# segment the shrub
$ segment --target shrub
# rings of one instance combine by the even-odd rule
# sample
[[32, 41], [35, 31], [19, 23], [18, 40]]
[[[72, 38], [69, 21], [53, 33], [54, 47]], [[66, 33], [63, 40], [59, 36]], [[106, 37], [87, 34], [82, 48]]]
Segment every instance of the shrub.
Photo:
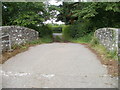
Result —
[[53, 33], [62, 33], [62, 27], [60, 26], [52, 26], [52, 29]]
[[71, 25], [70, 33], [72, 38], [77, 38], [82, 37], [92, 32], [94, 32], [94, 31], [91, 27], [91, 23], [87, 22], [89, 21], [84, 22], [86, 21], [79, 23], [78, 23]]
[[39, 37], [51, 37], [52, 39], [52, 28], [48, 25], [42, 25], [44, 26], [40, 26], [35, 29], [39, 32]]
[[69, 25], [65, 25], [64, 27], [63, 25], [62, 32], [64, 41], [65, 40], [69, 40], [71, 35], [70, 34], [70, 30], [71, 26]]
[[[63, 33], [65, 37], [66, 35], [66, 37], [69, 36], [69, 38], [71, 38], [75, 39], [84, 37], [84, 36], [89, 34], [95, 31], [96, 30], [92, 29], [92, 24], [88, 21], [83, 21], [85, 22], [80, 22], [70, 25], [64, 26], [63, 29]], [[68, 35], [67, 35], [67, 34], [68, 34]]]
[[92, 39], [93, 35], [93, 33], [88, 33], [90, 34], [85, 35], [82, 37], [80, 37], [76, 39], [72, 39], [69, 41], [76, 43], [90, 43]]

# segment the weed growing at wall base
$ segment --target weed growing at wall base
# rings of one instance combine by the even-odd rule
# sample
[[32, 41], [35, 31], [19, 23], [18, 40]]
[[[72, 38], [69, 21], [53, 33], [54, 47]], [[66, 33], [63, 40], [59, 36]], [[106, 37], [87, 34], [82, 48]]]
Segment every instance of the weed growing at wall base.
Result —
[[109, 59], [118, 60], [117, 50], [111, 51], [110, 51], [105, 48], [105, 46], [101, 45], [96, 37], [93, 37], [93, 38], [90, 43], [90, 47], [96, 51], [101, 55], [104, 55], [104, 58]]
[[119, 68], [118, 61], [118, 57], [117, 50], [111, 51], [107, 50], [104, 46], [100, 44], [97, 38], [93, 37], [93, 38], [89, 45], [90, 49], [94, 52], [95, 52], [101, 63], [105, 65], [105, 67], [106, 65], [108, 69], [108, 73], [113, 76], [118, 76], [119, 71], [118, 68]]

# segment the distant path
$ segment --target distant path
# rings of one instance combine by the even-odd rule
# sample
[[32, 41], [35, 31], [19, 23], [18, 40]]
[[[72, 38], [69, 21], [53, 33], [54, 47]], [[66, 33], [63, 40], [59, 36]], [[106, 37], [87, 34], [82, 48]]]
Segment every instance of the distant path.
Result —
[[52, 43], [50, 44], [44, 44], [33, 47], [31, 47], [28, 51], [21, 53], [10, 59], [7, 62], [3, 64], [3, 87], [6, 88], [53, 88], [112, 88], [117, 87], [117, 79], [115, 78], [111, 78], [111, 77], [107, 75], [107, 70], [100, 62], [94, 53], [93, 53], [83, 45], [70, 43]]
[[62, 39], [62, 35], [64, 34], [61, 33], [53, 33], [53, 36], [54, 38], [58, 36], [59, 37]]

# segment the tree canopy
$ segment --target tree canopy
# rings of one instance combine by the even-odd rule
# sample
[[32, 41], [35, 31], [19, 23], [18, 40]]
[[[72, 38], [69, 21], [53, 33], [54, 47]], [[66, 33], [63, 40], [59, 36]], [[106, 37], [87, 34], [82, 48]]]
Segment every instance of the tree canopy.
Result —
[[[4, 2], [2, 8], [2, 13], [3, 25], [18, 25], [27, 27], [35, 29], [37, 28], [38, 32], [40, 29], [36, 26], [40, 26], [44, 25], [44, 21], [51, 19], [57, 18], [57, 21], [60, 21], [65, 22], [66, 25], [72, 25], [71, 29], [71, 33], [74, 34], [73, 37], [77, 36], [78, 37], [91, 32], [94, 32], [96, 29], [106, 27], [110, 27], [119, 28], [120, 26], [120, 22], [119, 24], [120, 18], [120, 3], [118, 2], [63, 2], [63, 5], [56, 6], [54, 5], [48, 5], [44, 3], [42, 2]], [[57, 10], [59, 13], [56, 17]], [[47, 5], [47, 7], [45, 6]]]
[[58, 20], [62, 20], [63, 21], [67, 24], [73, 24], [77, 22], [86, 22], [88, 21], [94, 24], [94, 26], [96, 25], [98, 27], [119, 27], [120, 25], [119, 23], [120, 19], [120, 3], [116, 2], [86, 2], [88, 3], [82, 2], [64, 2], [62, 6], [60, 6], [61, 10], [60, 9], [60, 14], [58, 16]]
[[43, 24], [43, 22], [49, 18], [49, 14], [46, 9], [45, 5], [41, 2], [37, 3], [38, 2], [4, 2], [2, 7], [3, 9], [2, 8], [3, 12], [2, 10], [3, 14], [2, 12], [3, 20], [3, 25], [19, 25], [28, 27], [32, 27], [38, 25]]

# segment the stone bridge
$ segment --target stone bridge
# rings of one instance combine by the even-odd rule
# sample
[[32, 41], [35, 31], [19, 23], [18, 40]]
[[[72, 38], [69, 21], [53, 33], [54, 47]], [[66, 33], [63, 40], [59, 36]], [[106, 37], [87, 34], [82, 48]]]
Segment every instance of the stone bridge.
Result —
[[120, 29], [116, 28], [101, 28], [95, 31], [95, 37], [97, 37], [100, 43], [100, 44], [104, 45], [107, 49], [107, 50], [112, 51], [117, 51], [119, 56], [120, 56], [120, 48], [119, 50], [120, 44]]
[[[3, 51], [10, 49], [10, 48], [12, 45], [25, 43], [30, 41], [38, 39], [38, 32], [32, 29], [26, 28], [27, 27], [15, 26], [2, 26], [1, 28], [0, 26], [0, 31], [2, 31], [2, 37], [1, 35], [0, 39], [2, 39], [2, 43], [0, 44], [2, 48]], [[120, 43], [120, 39], [119, 41], [120, 35], [120, 29], [114, 28], [101, 28], [95, 31], [95, 37], [97, 37], [100, 43], [105, 46], [108, 50], [113, 51], [118, 51], [119, 56], [120, 54], [120, 49], [119, 51]], [[62, 40], [62, 33], [53, 33], [53, 37], [56, 38], [54, 37], [59, 36]]]
[[27, 27], [15, 26], [2, 26], [1, 28], [0, 26], [0, 31], [2, 31], [2, 36], [0, 38], [2, 39], [2, 43], [0, 44], [2, 49], [2, 51], [6, 51], [6, 50], [10, 49], [11, 46], [17, 44], [19, 45], [20, 44], [28, 42], [34, 40], [38, 39], [38, 32], [32, 29], [26, 28]]

